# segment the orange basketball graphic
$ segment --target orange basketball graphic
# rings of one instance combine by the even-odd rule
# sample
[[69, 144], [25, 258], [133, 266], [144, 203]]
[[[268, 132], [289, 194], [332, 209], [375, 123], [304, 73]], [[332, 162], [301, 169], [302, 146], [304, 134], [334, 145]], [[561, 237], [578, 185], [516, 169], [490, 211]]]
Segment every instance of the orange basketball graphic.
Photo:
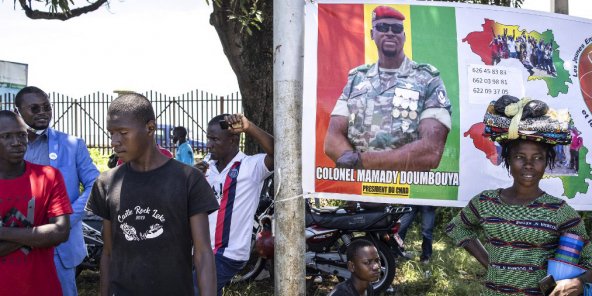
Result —
[[592, 43], [584, 49], [579, 58], [578, 73], [581, 91], [582, 91], [583, 98], [589, 110], [592, 112]]

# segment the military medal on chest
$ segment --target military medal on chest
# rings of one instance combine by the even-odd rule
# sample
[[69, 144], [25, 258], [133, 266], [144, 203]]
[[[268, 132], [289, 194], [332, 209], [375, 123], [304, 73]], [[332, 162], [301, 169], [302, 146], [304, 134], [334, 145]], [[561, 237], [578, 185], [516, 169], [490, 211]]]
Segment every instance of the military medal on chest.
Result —
[[[409, 111], [416, 111], [418, 108], [419, 92], [411, 89], [396, 87], [395, 90], [395, 94], [393, 98], [393, 105], [396, 107], [400, 107]], [[410, 84], [405, 84], [405, 86], [410, 88], [413, 86]]]
[[404, 97], [401, 103], [401, 107], [402, 109], [406, 109], [408, 108], [410, 103], [410, 99], [405, 97]]
[[392, 116], [395, 118], [398, 118], [401, 114], [400, 110], [397, 108], [393, 108], [392, 112]]
[[411, 100], [410, 98], [409, 106], [409, 110], [414, 111], [416, 111], [418, 108], [418, 101], [416, 100]]
[[393, 102], [392, 102], [394, 107], [400, 107], [403, 100], [403, 97], [396, 95], [393, 98]]
[[402, 120], [401, 125], [401, 130], [404, 132], [408, 132], [411, 124], [411, 121], [409, 120]]

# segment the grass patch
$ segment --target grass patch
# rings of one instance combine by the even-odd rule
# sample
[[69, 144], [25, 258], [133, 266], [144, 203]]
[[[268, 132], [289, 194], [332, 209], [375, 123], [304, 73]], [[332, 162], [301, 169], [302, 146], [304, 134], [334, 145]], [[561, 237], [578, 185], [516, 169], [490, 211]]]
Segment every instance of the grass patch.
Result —
[[[434, 229], [434, 248], [432, 260], [427, 264], [420, 263], [418, 256], [412, 260], [403, 260], [397, 257], [397, 266], [394, 284], [395, 292], [386, 295], [407, 296], [435, 296], [448, 295], [452, 296], [473, 295], [478, 295], [482, 287], [481, 280], [485, 273], [485, 269], [462, 248], [453, 247], [451, 241], [444, 233], [441, 226]], [[274, 284], [271, 277], [263, 280], [245, 284], [238, 284], [227, 287], [224, 292], [224, 296], [263, 296], [274, 295]], [[99, 276], [97, 272], [85, 271], [78, 278], [79, 295], [98, 295], [98, 288]], [[335, 276], [324, 276], [321, 284], [312, 283], [312, 278], [307, 278], [307, 295], [314, 296], [325, 296], [339, 281]], [[407, 249], [419, 255], [421, 251], [421, 238], [418, 223], [414, 223], [407, 236]]]
[[[438, 208], [434, 232], [433, 257], [429, 264], [420, 264], [418, 256], [412, 260], [403, 260], [397, 257], [396, 275], [394, 283], [395, 292], [386, 295], [406, 296], [467, 295], [478, 295], [482, 288], [482, 279], [486, 270], [471, 256], [462, 248], [453, 247], [451, 240], [444, 234], [444, 227], [457, 212], [459, 208]], [[271, 277], [263, 280], [245, 284], [231, 285], [224, 290], [224, 296], [266, 296], [274, 294], [274, 283]], [[99, 272], [83, 271], [77, 279], [78, 290], [80, 296], [98, 295], [99, 287]], [[340, 280], [333, 276], [323, 276], [323, 283], [313, 283], [312, 278], [307, 278], [307, 295], [316, 296], [326, 296]], [[407, 234], [407, 250], [419, 255], [421, 251], [420, 223], [413, 223]], [[101, 172], [107, 170], [108, 155], [102, 155], [98, 149], [89, 149], [92, 158]], [[338, 205], [343, 202], [329, 200], [321, 200], [321, 205]], [[592, 214], [587, 213], [584, 217], [588, 228], [592, 223]]]

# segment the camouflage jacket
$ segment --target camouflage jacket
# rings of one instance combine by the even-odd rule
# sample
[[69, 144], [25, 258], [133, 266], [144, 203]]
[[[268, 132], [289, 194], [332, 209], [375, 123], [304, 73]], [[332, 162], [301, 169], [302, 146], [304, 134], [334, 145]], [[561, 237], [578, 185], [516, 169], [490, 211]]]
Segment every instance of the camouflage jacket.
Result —
[[450, 115], [450, 103], [443, 83], [436, 68], [427, 64], [419, 64], [406, 57], [401, 66], [397, 70], [385, 69], [379, 69], [378, 64], [363, 65], [353, 69], [349, 72], [348, 81], [331, 115], [344, 116], [349, 118], [348, 131], [348, 139], [355, 150], [360, 152], [396, 149], [419, 138], [418, 125], [424, 111], [430, 108], [445, 108]]

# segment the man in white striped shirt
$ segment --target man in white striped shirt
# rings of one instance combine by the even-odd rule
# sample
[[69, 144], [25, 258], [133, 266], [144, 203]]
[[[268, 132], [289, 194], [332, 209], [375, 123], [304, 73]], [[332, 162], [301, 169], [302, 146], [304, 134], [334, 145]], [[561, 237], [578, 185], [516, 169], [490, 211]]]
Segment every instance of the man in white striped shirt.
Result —
[[[240, 114], [231, 115], [223, 114], [215, 117], [209, 122], [207, 130], [207, 148], [211, 157], [206, 175], [207, 180], [212, 187], [220, 206], [219, 210], [209, 215], [211, 244], [215, 256], [217, 275], [217, 294], [221, 296], [223, 287], [244, 267], [249, 258], [250, 252], [252, 229], [252, 220], [258, 205], [260, 193], [263, 185], [263, 181], [272, 174], [274, 162], [274, 138]], [[261, 147], [265, 153], [249, 156], [239, 150], [240, 134], [244, 133], [254, 139]]]

